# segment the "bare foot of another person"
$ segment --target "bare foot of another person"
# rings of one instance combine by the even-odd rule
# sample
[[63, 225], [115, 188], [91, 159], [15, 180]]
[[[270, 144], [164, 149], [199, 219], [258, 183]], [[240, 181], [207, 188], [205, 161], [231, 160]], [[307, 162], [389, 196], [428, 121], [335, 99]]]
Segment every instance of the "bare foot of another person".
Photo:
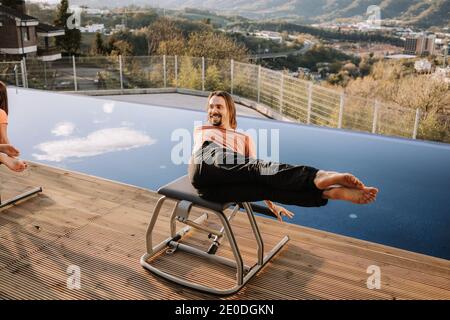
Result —
[[378, 188], [368, 187], [364, 187], [363, 189], [359, 189], [343, 187], [336, 187], [328, 189], [323, 192], [324, 197], [329, 199], [336, 200], [342, 200], [351, 202], [357, 204], [368, 204], [374, 201], [378, 192]]
[[21, 160], [10, 157], [8, 155], [4, 154], [0, 154], [0, 162], [4, 164], [11, 170], [17, 172], [21, 172], [25, 170], [28, 166], [26, 162]]
[[314, 181], [318, 189], [323, 190], [327, 189], [329, 187], [334, 185], [338, 185], [350, 188], [362, 189], [366, 186], [357, 178], [353, 175], [349, 173], [342, 173], [326, 171], [319, 170]]
[[5, 154], [11, 157], [15, 157], [19, 156], [20, 153], [18, 149], [15, 148], [15, 147], [10, 144], [0, 144], [0, 152]]

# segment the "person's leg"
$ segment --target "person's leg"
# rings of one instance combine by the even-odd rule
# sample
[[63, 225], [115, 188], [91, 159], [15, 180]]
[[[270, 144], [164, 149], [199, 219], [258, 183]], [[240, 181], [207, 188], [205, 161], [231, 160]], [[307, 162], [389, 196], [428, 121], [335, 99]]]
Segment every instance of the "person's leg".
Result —
[[351, 202], [355, 204], [368, 204], [375, 201], [378, 191], [378, 189], [371, 187], [365, 187], [361, 189], [342, 187], [334, 187], [323, 191], [322, 196], [327, 199], [336, 200], [341, 200]]
[[6, 165], [10, 170], [17, 172], [21, 172], [25, 170], [28, 166], [26, 162], [15, 158], [9, 157], [8, 155], [1, 153], [0, 154], [0, 163], [2, 163]]
[[6, 154], [11, 157], [15, 157], [19, 156], [20, 153], [18, 149], [17, 149], [13, 146], [9, 144], [0, 144], [0, 153], [2, 153]]
[[195, 164], [190, 166], [190, 172], [196, 172], [190, 175], [194, 186], [199, 187], [203, 186], [220, 185], [255, 184], [263, 184], [273, 188], [291, 191], [317, 190], [314, 181], [316, 174], [319, 170], [315, 168], [307, 166], [297, 166], [286, 164], [271, 162], [245, 157], [237, 153], [221, 147], [213, 143], [211, 143], [202, 149], [203, 153], [199, 153], [194, 156]]
[[[189, 168], [189, 176], [194, 187], [205, 191], [204, 195], [209, 195], [216, 190], [224, 190], [229, 197], [229, 201], [239, 201], [231, 199], [249, 199], [245, 201], [274, 200], [272, 201], [288, 204], [296, 204], [302, 206], [320, 206], [324, 199], [343, 200], [361, 204], [369, 203], [374, 200], [378, 191], [376, 188], [366, 188], [360, 181], [350, 174], [343, 174], [335, 172], [327, 172], [306, 166], [296, 166], [250, 159], [212, 143], [208, 143], [200, 159], [198, 153]], [[259, 186], [253, 193], [248, 186]], [[228, 201], [223, 198], [217, 198], [218, 201]], [[262, 199], [261, 195], [268, 196]], [[274, 193], [269, 192], [274, 189]]]
[[238, 203], [243, 202], [254, 202], [266, 200], [270, 200], [279, 203], [289, 205], [295, 205], [305, 207], [317, 207], [324, 206], [328, 203], [328, 199], [322, 196], [322, 191], [305, 191], [301, 192], [278, 189], [261, 184], [241, 184], [236, 186], [227, 185], [209, 186], [211, 187], [198, 189], [198, 192], [201, 197], [208, 200], [222, 203], [229, 202], [234, 202]]
[[303, 207], [316, 207], [325, 206], [329, 200], [339, 200], [351, 202], [355, 204], [369, 204], [375, 200], [378, 190], [375, 188], [367, 188], [359, 189], [343, 187], [336, 187], [321, 191], [315, 191], [311, 190], [299, 192], [273, 188], [260, 184], [242, 184], [240, 185], [219, 185], [206, 188], [197, 189], [200, 196], [208, 200], [222, 203], [229, 202], [253, 202], [266, 200], [270, 200], [279, 203], [289, 205], [295, 205]]

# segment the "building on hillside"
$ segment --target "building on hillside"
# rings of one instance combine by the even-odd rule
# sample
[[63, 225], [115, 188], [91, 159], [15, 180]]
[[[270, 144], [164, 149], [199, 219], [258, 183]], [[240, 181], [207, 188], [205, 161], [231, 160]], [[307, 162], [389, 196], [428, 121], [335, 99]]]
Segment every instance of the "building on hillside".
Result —
[[435, 47], [436, 35], [428, 35], [421, 33], [423, 34], [408, 36], [405, 40], [404, 53], [406, 54], [427, 55], [431, 55], [435, 54]]
[[423, 59], [415, 62], [414, 66], [415, 70], [419, 73], [431, 73], [432, 69], [432, 65], [430, 61]]
[[44, 61], [53, 61], [61, 58], [61, 50], [54, 45], [54, 39], [58, 36], [64, 35], [64, 29], [55, 27], [41, 22], [36, 18], [26, 14], [25, 2], [22, 0], [16, 0], [14, 5], [8, 6], [2, 5], [0, 0], [0, 57], [4, 60], [16, 60], [25, 57], [36, 57]]

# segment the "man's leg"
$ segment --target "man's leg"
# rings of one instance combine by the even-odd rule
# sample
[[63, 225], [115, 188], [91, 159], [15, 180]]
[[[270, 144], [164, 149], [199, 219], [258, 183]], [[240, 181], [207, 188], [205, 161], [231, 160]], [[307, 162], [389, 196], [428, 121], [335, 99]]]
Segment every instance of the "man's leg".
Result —
[[208, 200], [218, 202], [254, 202], [268, 200], [288, 205], [295, 205], [305, 207], [318, 207], [326, 205], [329, 200], [322, 196], [322, 191], [307, 191], [301, 192], [278, 189], [262, 184], [240, 184], [238, 185], [221, 185], [198, 189], [199, 195]]
[[308, 190], [300, 192], [278, 189], [262, 184], [241, 184], [237, 185], [222, 185], [212, 186], [205, 188], [198, 189], [199, 196], [212, 201], [221, 202], [253, 202], [265, 200], [269, 200], [280, 203], [290, 205], [295, 205], [305, 207], [316, 207], [325, 206], [329, 200], [339, 200], [351, 202], [355, 204], [369, 204], [375, 200], [378, 190], [375, 188], [367, 188], [359, 189], [343, 187], [336, 187], [321, 191]]
[[191, 181], [195, 180], [198, 186], [221, 185], [229, 184], [234, 185], [243, 183], [250, 184], [264, 184], [275, 188], [294, 191], [317, 190], [314, 181], [316, 174], [319, 170], [308, 166], [294, 166], [294, 165], [271, 162], [245, 157], [237, 153], [219, 146], [215, 143], [211, 143], [202, 149], [202, 154], [198, 154], [195, 160], [197, 168], [197, 173]]

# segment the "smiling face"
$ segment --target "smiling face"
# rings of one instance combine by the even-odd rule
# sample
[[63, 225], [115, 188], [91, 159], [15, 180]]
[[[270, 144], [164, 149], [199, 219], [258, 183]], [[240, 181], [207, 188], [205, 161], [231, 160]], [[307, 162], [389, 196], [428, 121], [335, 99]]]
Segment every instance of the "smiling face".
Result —
[[214, 96], [210, 98], [208, 108], [208, 121], [211, 125], [225, 128], [226, 129], [231, 129], [230, 125], [228, 109], [224, 98], [220, 96]]

